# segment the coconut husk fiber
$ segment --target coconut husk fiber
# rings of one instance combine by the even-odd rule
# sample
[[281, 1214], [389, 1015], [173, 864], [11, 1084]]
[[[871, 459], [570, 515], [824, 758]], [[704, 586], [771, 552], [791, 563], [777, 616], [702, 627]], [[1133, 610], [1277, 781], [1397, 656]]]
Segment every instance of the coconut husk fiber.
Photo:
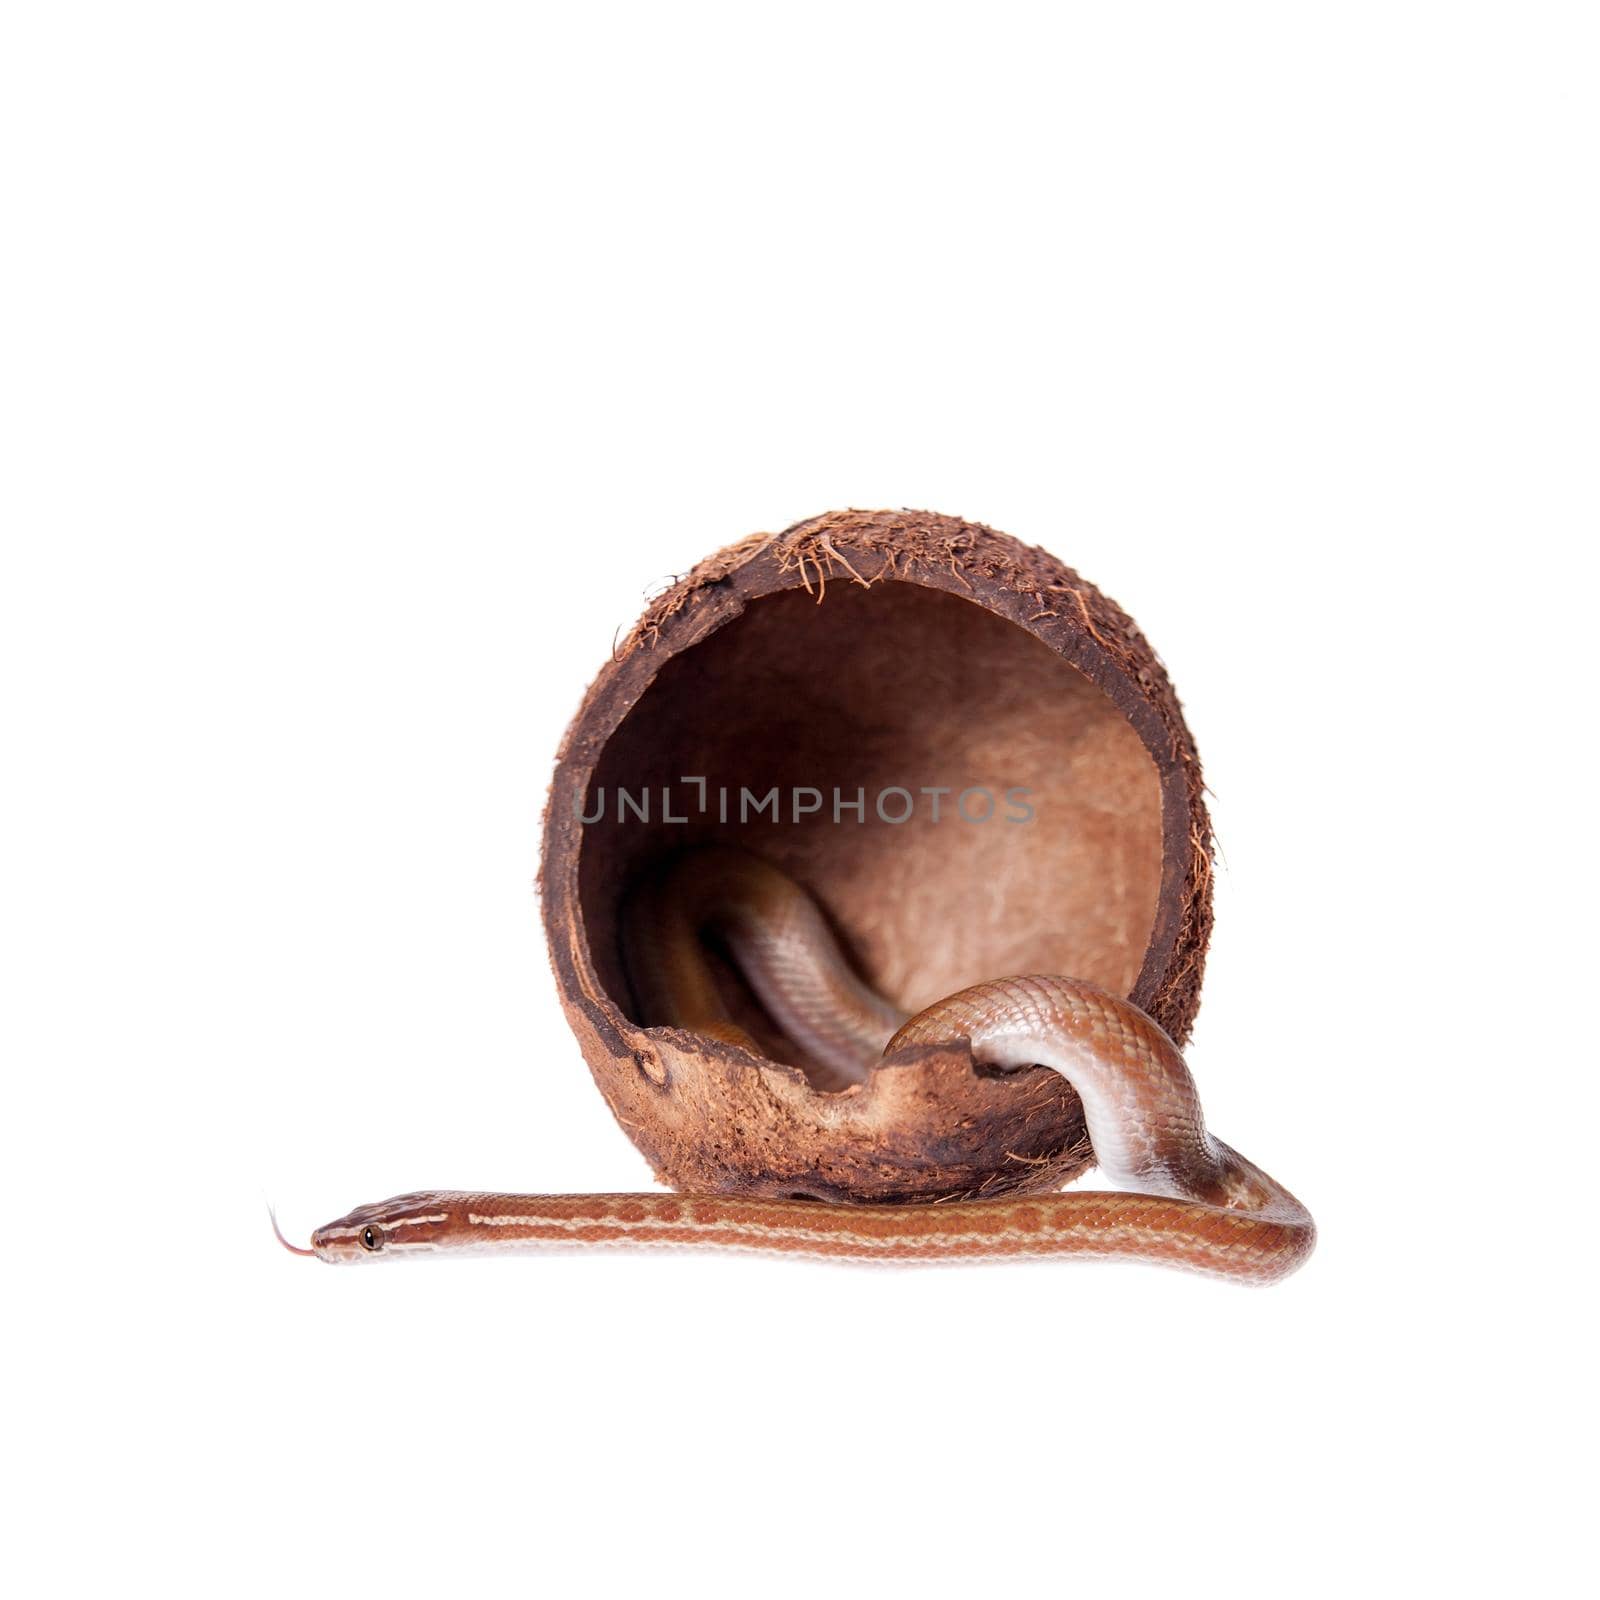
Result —
[[[1129, 614], [1052, 556], [984, 526], [921, 511], [839, 511], [719, 549], [655, 599], [596, 675], [560, 747], [544, 827], [540, 890], [549, 950], [564, 1011], [606, 1103], [662, 1181], [680, 1190], [859, 1201], [922, 1200], [1058, 1188], [1092, 1160], [1076, 1095], [1058, 1074], [1041, 1068], [1005, 1075], [978, 1068], [965, 1044], [899, 1053], [841, 1092], [777, 1036], [729, 967], [717, 968], [729, 1008], [761, 1045], [761, 1054], [636, 1016], [619, 950], [618, 908], [630, 884], [674, 851], [714, 841], [740, 844], [776, 863], [816, 895], [862, 976], [908, 1012], [981, 979], [1042, 971], [1088, 979], [1134, 1000], [1182, 1044], [1196, 1012], [1211, 921], [1211, 836], [1198, 757], [1167, 673]], [[1027, 821], [1003, 801], [984, 823], [951, 812], [956, 794], [1026, 790]], [[872, 798], [893, 787], [918, 797], [915, 813], [897, 825], [877, 815]], [[784, 816], [740, 815], [739, 793], [783, 795]], [[827, 796], [820, 809], [791, 817], [787, 797], [797, 789]], [[868, 803], [835, 817], [831, 790]], [[923, 789], [948, 789], [935, 822]], [[637, 816], [638, 796], [651, 796], [649, 821]]]

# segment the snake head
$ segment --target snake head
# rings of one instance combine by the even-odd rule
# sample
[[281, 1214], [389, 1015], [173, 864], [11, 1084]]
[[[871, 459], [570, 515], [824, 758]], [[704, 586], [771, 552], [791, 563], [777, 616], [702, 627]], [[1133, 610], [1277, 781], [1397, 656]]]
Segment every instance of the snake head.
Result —
[[342, 1264], [439, 1249], [441, 1239], [451, 1227], [457, 1196], [436, 1192], [416, 1192], [356, 1208], [346, 1215], [313, 1231], [310, 1252], [325, 1262]]

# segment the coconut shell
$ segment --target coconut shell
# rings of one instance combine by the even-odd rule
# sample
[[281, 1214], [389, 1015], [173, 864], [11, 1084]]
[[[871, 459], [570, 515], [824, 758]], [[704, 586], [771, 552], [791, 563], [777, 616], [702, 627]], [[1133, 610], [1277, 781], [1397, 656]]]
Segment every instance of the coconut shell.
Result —
[[[560, 747], [545, 821], [541, 881], [546, 936], [563, 1007], [602, 1095], [661, 1180], [677, 1189], [855, 1201], [918, 1200], [1058, 1188], [1092, 1160], [1078, 1098], [1059, 1075], [1041, 1068], [1003, 1075], [976, 1066], [965, 1044], [898, 1053], [843, 1091], [778, 1038], [729, 970], [719, 969], [730, 1010], [761, 1045], [764, 1055], [636, 1016], [619, 950], [618, 909], [629, 884], [670, 852], [710, 841], [738, 843], [777, 863], [817, 896], [863, 977], [909, 1012], [984, 978], [1054, 971], [1125, 993], [1182, 1044], [1196, 1012], [1211, 920], [1211, 834], [1197, 753], [1165, 670], [1128, 614], [1055, 558], [989, 528], [925, 512], [845, 511], [744, 540], [710, 556], [655, 599], [594, 680]], [[907, 821], [886, 820], [874, 802], [889, 789], [915, 798]], [[777, 787], [785, 814], [740, 812], [741, 790], [761, 798]]]

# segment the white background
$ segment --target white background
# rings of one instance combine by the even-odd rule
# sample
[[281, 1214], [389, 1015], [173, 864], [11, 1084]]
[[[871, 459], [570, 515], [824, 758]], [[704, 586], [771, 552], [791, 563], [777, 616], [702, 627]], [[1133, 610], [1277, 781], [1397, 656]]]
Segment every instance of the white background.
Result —
[[[1576, 1291], [1591, 1288], [1593, 718], [1590, 683], [1596, 432], [1595, 34], [1584, 6], [414, 6], [8, 7], [1, 41], [4, 787], [7, 1588], [19, 1594], [1271, 1594], [1573, 1592], [1592, 1450]], [[1225, 860], [1206, 998], [1190, 1058], [1216, 1129], [1307, 1198], [1323, 1232], [1307, 1269], [1262, 1293], [1130, 1266], [885, 1273], [746, 1259], [519, 1259], [337, 1271], [281, 1253], [266, 1228], [267, 1194], [293, 1237], [357, 1203], [420, 1185], [572, 1190], [644, 1187], [649, 1175], [595, 1093], [559, 1012], [535, 915], [536, 830], [557, 739], [587, 680], [654, 586], [721, 543], [837, 506], [923, 506], [983, 520], [1053, 550], [1133, 611], [1171, 667], [1205, 758]]]

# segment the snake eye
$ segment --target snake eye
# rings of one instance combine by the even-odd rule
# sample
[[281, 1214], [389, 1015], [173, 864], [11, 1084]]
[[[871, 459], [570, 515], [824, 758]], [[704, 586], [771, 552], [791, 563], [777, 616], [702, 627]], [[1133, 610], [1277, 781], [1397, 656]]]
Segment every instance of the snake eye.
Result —
[[382, 1249], [384, 1242], [384, 1235], [381, 1229], [374, 1225], [369, 1225], [364, 1228], [359, 1236], [362, 1247], [369, 1252], [376, 1252]]

